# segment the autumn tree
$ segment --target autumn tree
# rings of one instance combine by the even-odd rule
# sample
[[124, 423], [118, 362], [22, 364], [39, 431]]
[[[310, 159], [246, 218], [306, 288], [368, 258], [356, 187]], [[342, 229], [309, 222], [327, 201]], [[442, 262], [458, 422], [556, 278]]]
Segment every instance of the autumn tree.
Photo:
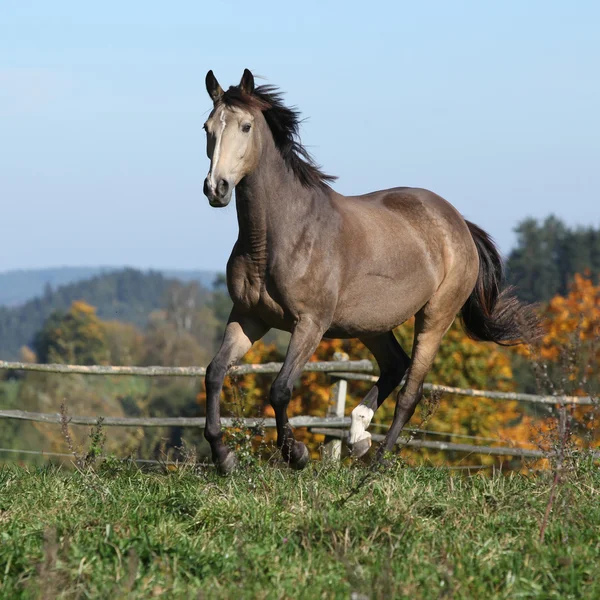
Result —
[[145, 348], [140, 361], [144, 365], [189, 366], [200, 366], [208, 364], [211, 354], [210, 350], [202, 347], [191, 332], [184, 330], [177, 331], [164, 311], [155, 311], [151, 316], [146, 332], [143, 344]]
[[[493, 344], [476, 342], [467, 337], [457, 321], [446, 335], [427, 381], [451, 386], [510, 391], [514, 389], [510, 356], [505, 350]], [[510, 436], [510, 426], [518, 422], [521, 417], [520, 408], [516, 402], [500, 402], [488, 399], [463, 397], [444, 394], [439, 406], [427, 422], [428, 429], [455, 435]], [[242, 408], [245, 416], [275, 416], [268, 400], [268, 390], [273, 376], [249, 375], [244, 377], [227, 378], [224, 387], [226, 410], [233, 414]], [[289, 416], [301, 414], [325, 415], [329, 407], [331, 383], [326, 375], [317, 373], [304, 373], [297, 384], [288, 408]], [[367, 349], [357, 340], [323, 340], [311, 360], [332, 360], [335, 352], [345, 352], [353, 359], [374, 359]], [[245, 357], [243, 363], [253, 363], [283, 360], [283, 354], [274, 346], [258, 342]], [[349, 381], [350, 396], [346, 410], [348, 415], [372, 384]], [[401, 345], [410, 353], [414, 332], [414, 318], [394, 331]], [[395, 401], [395, 393], [377, 412], [374, 423], [389, 424], [393, 416]], [[308, 442], [314, 455], [318, 454], [317, 449], [322, 437], [308, 435], [304, 429], [297, 432], [298, 439]], [[409, 424], [417, 428], [423, 422], [421, 410], [417, 412]], [[204, 405], [206, 394], [200, 393], [199, 400]]]
[[[595, 285], [589, 272], [583, 275], [576, 274], [567, 294], [557, 295], [547, 304], [542, 313], [545, 329], [545, 334], [538, 349], [524, 349], [520, 350], [521, 360], [529, 364], [536, 383], [537, 391], [551, 395], [590, 396], [597, 399], [600, 391], [600, 285]], [[600, 438], [600, 428], [598, 424], [598, 405], [589, 407], [569, 407], [572, 429], [579, 443], [589, 443]], [[556, 407], [550, 407], [550, 413], [556, 415]]]
[[105, 331], [102, 324], [96, 313], [95, 308], [82, 301], [74, 301], [67, 312], [55, 312], [48, 318], [40, 332], [36, 336], [34, 342], [34, 349], [39, 361], [43, 363], [61, 363], [87, 365], [100, 364], [107, 364], [108, 354]]
[[144, 354], [145, 348], [144, 334], [133, 324], [113, 320], [103, 322], [103, 328], [107, 346], [109, 358], [110, 365], [139, 365]]
[[600, 358], [600, 345], [596, 344], [600, 336], [600, 285], [594, 285], [589, 273], [586, 275], [576, 274], [567, 295], [563, 296], [558, 295], [553, 298], [543, 312], [543, 316], [546, 322], [546, 332], [541, 344], [541, 354], [542, 358], [557, 362], [571, 343], [575, 342], [580, 353], [579, 360], [573, 367], [577, 369], [577, 375], [573, 373], [569, 380], [574, 381], [578, 376], [588, 380], [596, 374]]

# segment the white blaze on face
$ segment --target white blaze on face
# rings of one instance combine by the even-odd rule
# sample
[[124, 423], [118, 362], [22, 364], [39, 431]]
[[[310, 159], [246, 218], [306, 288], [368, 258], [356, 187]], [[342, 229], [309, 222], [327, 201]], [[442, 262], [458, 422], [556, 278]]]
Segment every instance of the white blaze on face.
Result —
[[222, 108], [219, 118], [221, 126], [220, 131], [216, 137], [216, 141], [211, 164], [211, 170], [209, 179], [210, 185], [214, 191], [217, 184], [214, 178], [214, 174], [217, 169], [219, 159], [221, 150], [221, 146], [225, 129], [227, 124], [226, 119], [226, 112], [224, 108]]
[[374, 411], [366, 405], [360, 404], [352, 411], [351, 416], [352, 420], [351, 424], [349, 442], [351, 446], [364, 439], [371, 439], [371, 434], [366, 431], [374, 415]]

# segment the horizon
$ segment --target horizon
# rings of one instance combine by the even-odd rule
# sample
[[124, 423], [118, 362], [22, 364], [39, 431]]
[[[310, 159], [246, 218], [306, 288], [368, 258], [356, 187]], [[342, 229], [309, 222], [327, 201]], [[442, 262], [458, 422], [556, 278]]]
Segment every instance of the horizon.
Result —
[[87, 5], [65, 0], [50, 5], [37, 1], [4, 6], [0, 32], [0, 123], [3, 133], [0, 149], [0, 193], [5, 217], [0, 228], [0, 272], [111, 264], [143, 269], [223, 271], [238, 233], [234, 207], [220, 211], [210, 208], [201, 187], [208, 168], [202, 124], [212, 105], [204, 88], [204, 75], [211, 68], [223, 87], [237, 84], [245, 67], [282, 89], [287, 104], [297, 106], [303, 115], [302, 140], [325, 171], [340, 177], [333, 187], [342, 194], [358, 194], [400, 185], [429, 188], [449, 201], [465, 216], [493, 236], [505, 257], [515, 245], [514, 227], [527, 216], [543, 220], [552, 213], [571, 226], [600, 226], [599, 186], [600, 82], [593, 76], [600, 58], [600, 5], [587, 0], [572, 8], [557, 2], [506, 2], [500, 6], [464, 1], [449, 6], [440, 0], [426, 6], [379, 1], [366, 12], [353, 5], [307, 1], [301, 10], [259, 1], [239, 20], [239, 0], [219, 7], [201, 6], [188, 0], [172, 7], [140, 2]]
[[143, 271], [172, 272], [183, 272], [187, 273], [194, 272], [217, 272], [213, 269], [168, 267], [164, 268], [144, 267], [140, 267], [126, 264], [120, 265], [91, 265], [89, 264], [75, 265], [60, 264], [62, 265], [54, 265], [29, 268], [19, 268], [0, 271], [0, 275], [4, 275], [22, 272], [25, 273], [35, 271], [46, 271], [66, 269], [79, 269], [83, 270], [87, 269], [116, 270], [125, 270], [129, 269]]
[[217, 277], [221, 273], [215, 270], [203, 269], [147, 269], [128, 266], [104, 266], [67, 266], [33, 269], [19, 269], [0, 272], [0, 308], [16, 309], [33, 300], [43, 298], [48, 290], [54, 292], [68, 287], [72, 285], [92, 281], [98, 278], [124, 275], [128, 273], [136, 273], [143, 277], [159, 275], [168, 281], [174, 280], [184, 283], [197, 282], [203, 289], [212, 290]]

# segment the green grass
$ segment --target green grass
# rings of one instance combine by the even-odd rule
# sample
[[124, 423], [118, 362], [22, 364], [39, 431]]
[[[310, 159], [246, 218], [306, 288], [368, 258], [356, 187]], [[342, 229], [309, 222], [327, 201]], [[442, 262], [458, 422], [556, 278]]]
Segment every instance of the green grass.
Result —
[[351, 493], [366, 475], [365, 467], [314, 465], [299, 473], [274, 465], [247, 467], [228, 479], [187, 467], [171, 472], [143, 472], [131, 466], [109, 463], [85, 474], [55, 467], [35, 468], [3, 467], [0, 472], [0, 593], [3, 598], [33, 597], [90, 598], [145, 598], [160, 595], [171, 598], [350, 598], [354, 591], [356, 598], [600, 598], [600, 472], [589, 465], [560, 485], [543, 544], [539, 542], [539, 531], [550, 493], [551, 475], [468, 476], [432, 468], [407, 469], [396, 466], [368, 478], [356, 493]]

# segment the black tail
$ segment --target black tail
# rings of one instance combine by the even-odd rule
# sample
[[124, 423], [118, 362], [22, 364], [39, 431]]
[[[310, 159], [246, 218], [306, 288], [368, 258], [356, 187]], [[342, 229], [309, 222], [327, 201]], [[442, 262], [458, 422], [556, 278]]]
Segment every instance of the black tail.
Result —
[[481, 341], [491, 341], [503, 345], [511, 345], [533, 341], [539, 336], [540, 326], [533, 306], [525, 304], [518, 300], [514, 294], [514, 288], [508, 287], [501, 291], [504, 273], [501, 257], [493, 241], [487, 233], [473, 223], [466, 221], [479, 255], [479, 273], [475, 288], [461, 310], [461, 317], [466, 333], [473, 339]]

